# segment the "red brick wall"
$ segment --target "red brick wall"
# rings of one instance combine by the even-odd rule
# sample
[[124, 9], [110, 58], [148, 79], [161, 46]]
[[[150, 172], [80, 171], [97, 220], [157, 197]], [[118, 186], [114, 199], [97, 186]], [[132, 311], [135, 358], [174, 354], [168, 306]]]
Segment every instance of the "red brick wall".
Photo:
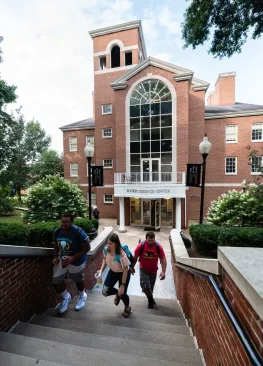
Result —
[[[54, 307], [59, 300], [59, 296], [56, 295], [51, 285], [52, 275], [52, 270], [51, 257], [21, 258], [16, 258], [0, 258], [0, 331], [6, 331], [18, 321], [28, 321], [33, 314], [45, 312], [49, 307]], [[87, 262], [87, 267], [85, 273], [85, 283], [86, 289], [91, 290], [95, 284], [96, 281], [94, 277], [95, 272], [100, 268], [103, 255], [103, 245], [94, 256], [89, 256]], [[75, 284], [71, 280], [67, 280], [67, 286], [70, 293], [74, 296], [78, 294]]]
[[[251, 364], [241, 342], [238, 337], [216, 294], [209, 281], [196, 275], [193, 275], [177, 267], [173, 264], [173, 271], [177, 296], [194, 335], [197, 338], [198, 346], [203, 352], [205, 360], [207, 366], [247, 366]], [[222, 284], [228, 299], [233, 306], [234, 314], [238, 316], [242, 325], [263, 357], [263, 324], [244, 297], [239, 291], [234, 283], [225, 272], [221, 278], [217, 278], [218, 282]]]
[[209, 96], [208, 100], [208, 104], [213, 105], [230, 105], [235, 103], [235, 75], [223, 76], [218, 75], [220, 76], [219, 77], [215, 85], [215, 89], [213, 93]]

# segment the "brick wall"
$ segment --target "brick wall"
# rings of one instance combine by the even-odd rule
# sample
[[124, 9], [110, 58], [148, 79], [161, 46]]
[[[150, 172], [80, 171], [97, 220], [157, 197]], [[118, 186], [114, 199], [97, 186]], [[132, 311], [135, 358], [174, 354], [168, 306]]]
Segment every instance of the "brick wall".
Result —
[[[241, 342], [238, 337], [216, 294], [209, 281], [196, 275], [193, 275], [177, 267], [172, 262], [177, 297], [182, 307], [194, 335], [197, 338], [198, 346], [203, 352], [205, 360], [207, 366], [247, 366], [251, 364]], [[225, 272], [223, 276], [217, 279], [225, 291], [227, 297], [234, 310], [234, 314], [239, 317], [240, 322], [250, 337], [259, 352], [263, 355], [263, 323], [237, 288], [235, 284]]]
[[[6, 331], [18, 321], [28, 321], [33, 314], [45, 312], [49, 307], [54, 307], [59, 300], [59, 295], [57, 296], [51, 285], [52, 275], [52, 270], [51, 257], [35, 257], [33, 258], [0, 258], [0, 331]], [[86, 289], [91, 290], [95, 284], [96, 281], [94, 277], [95, 272], [100, 268], [103, 255], [103, 245], [94, 256], [88, 256], [87, 267], [85, 273], [85, 283]], [[74, 296], [78, 294], [76, 287], [73, 281], [67, 279], [67, 286], [70, 293]]]

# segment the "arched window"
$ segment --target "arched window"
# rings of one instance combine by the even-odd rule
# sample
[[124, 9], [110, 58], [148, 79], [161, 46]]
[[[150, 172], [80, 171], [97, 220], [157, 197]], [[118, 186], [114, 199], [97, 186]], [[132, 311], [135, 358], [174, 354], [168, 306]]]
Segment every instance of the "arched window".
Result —
[[130, 100], [130, 164], [131, 172], [142, 173], [143, 181], [170, 181], [172, 177], [172, 98], [170, 90], [163, 81], [156, 79], [149, 79], [137, 85], [131, 95]]
[[121, 67], [120, 66], [120, 47], [116, 45], [112, 48], [111, 53], [111, 68]]

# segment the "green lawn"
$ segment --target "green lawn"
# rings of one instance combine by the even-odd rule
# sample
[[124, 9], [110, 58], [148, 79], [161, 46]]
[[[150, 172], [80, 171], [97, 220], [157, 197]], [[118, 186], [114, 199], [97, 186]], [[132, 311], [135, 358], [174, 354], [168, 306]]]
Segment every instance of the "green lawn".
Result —
[[4, 215], [0, 215], [0, 221], [18, 221], [22, 222], [21, 215], [23, 212], [24, 211], [17, 210], [16, 209], [13, 213]]

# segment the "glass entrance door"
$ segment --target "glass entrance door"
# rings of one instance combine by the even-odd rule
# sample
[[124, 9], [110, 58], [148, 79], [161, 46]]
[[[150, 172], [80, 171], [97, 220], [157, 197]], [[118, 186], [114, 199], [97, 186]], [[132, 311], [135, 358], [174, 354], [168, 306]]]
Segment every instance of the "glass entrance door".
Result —
[[158, 182], [160, 179], [160, 159], [154, 159], [149, 158], [147, 159], [142, 159], [141, 165], [142, 167], [141, 172], [142, 170], [142, 182]]
[[150, 226], [151, 224], [151, 201], [149, 200], [143, 200], [142, 203], [142, 224], [146, 226]]
[[161, 207], [160, 200], [142, 200], [142, 225], [154, 227], [155, 229], [159, 229], [161, 225]]
[[155, 203], [155, 229], [159, 229], [161, 225], [161, 209], [160, 200], [156, 200]]

